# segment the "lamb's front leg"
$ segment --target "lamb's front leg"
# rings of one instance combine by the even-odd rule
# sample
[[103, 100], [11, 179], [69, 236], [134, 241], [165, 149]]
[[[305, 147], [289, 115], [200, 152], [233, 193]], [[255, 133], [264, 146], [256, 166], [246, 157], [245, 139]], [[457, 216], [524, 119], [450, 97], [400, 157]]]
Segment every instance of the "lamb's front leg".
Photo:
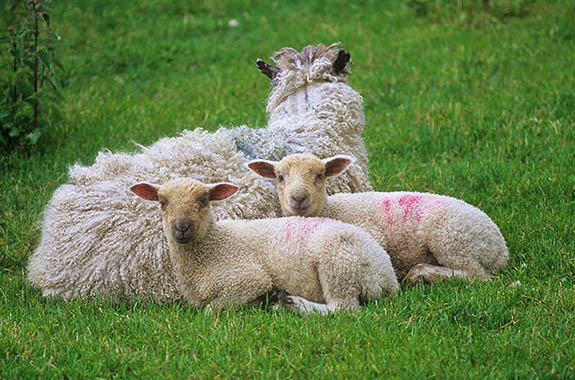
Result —
[[285, 308], [294, 309], [302, 314], [309, 314], [317, 312], [323, 315], [332, 313], [338, 308], [334, 305], [330, 305], [317, 303], [310, 301], [298, 296], [286, 296], [281, 298], [279, 303], [274, 306], [274, 309], [277, 310], [281, 308]]
[[412, 284], [418, 283], [420, 279], [429, 284], [433, 284], [438, 280], [443, 281], [451, 277], [465, 279], [470, 281], [476, 278], [484, 280], [488, 280], [489, 276], [465, 269], [453, 269], [448, 267], [438, 266], [430, 264], [417, 264], [412, 267], [404, 279], [404, 282], [408, 282]]

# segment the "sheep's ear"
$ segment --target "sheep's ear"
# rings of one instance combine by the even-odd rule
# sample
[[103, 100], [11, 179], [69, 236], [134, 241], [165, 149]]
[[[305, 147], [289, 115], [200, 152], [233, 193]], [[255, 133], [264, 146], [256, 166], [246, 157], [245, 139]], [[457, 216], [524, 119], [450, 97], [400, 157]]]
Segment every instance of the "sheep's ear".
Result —
[[355, 161], [355, 157], [347, 155], [337, 155], [332, 157], [322, 160], [325, 166], [325, 173], [326, 177], [336, 176], [342, 173], [350, 167]]
[[229, 183], [225, 183], [221, 182], [223, 183], [219, 183], [211, 185], [209, 191], [209, 197], [210, 201], [214, 201], [223, 200], [229, 197], [235, 193], [239, 188], [238, 186]]
[[344, 49], [340, 49], [336, 58], [332, 65], [335, 73], [338, 75], [341, 74], [345, 74], [349, 73], [345, 70], [346, 66], [350, 60], [350, 54]]
[[145, 200], [158, 201], [158, 192], [159, 186], [146, 183], [142, 183], [134, 185], [129, 189], [139, 196]]
[[256, 61], [257, 67], [258, 65], [258, 70], [265, 75], [272, 81], [276, 78], [280, 71], [276, 66], [269, 64], [265, 63], [263, 60], [258, 58]]
[[257, 174], [265, 178], [275, 178], [275, 169], [277, 162], [265, 160], [252, 160], [246, 164], [247, 168], [248, 168]]

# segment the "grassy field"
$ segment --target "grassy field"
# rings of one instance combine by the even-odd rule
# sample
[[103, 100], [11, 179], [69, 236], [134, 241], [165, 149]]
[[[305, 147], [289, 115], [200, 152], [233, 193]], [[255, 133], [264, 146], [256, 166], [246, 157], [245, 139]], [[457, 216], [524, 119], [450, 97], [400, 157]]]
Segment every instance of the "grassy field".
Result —
[[[148, 1], [77, 0], [56, 2], [51, 19], [62, 40], [60, 54], [68, 75], [61, 109], [65, 119], [43, 137], [42, 148], [30, 155], [16, 154], [0, 157], [0, 378], [387, 378], [494, 378], [575, 379], [575, 26], [575, 3], [571, 0], [492, 0], [488, 15], [482, 14], [480, 1], [462, 2], [434, 0], [388, 1], [301, 1], [281, 2], [152, 0]], [[255, 58], [266, 58], [283, 45], [300, 49], [308, 43], [341, 41], [350, 52], [355, 65], [349, 83], [364, 96], [367, 123], [365, 133], [372, 182], [377, 190], [417, 190], [451, 195], [477, 205], [493, 218], [506, 238], [511, 256], [509, 266], [488, 283], [447, 282], [431, 287], [416, 286], [402, 290], [394, 299], [372, 304], [360, 312], [303, 318], [290, 313], [249, 310], [207, 316], [184, 305], [112, 304], [106, 301], [66, 302], [43, 299], [25, 280], [27, 259], [39, 240], [37, 225], [43, 209], [56, 188], [67, 181], [67, 166], [77, 162], [91, 164], [99, 150], [136, 151], [136, 143], [147, 145], [162, 137], [197, 127], [209, 129], [233, 125], [265, 126], [269, 81], [255, 69]], [[8, 19], [2, 4], [2, 31]], [[238, 19], [238, 27], [228, 27], [229, 19]]]

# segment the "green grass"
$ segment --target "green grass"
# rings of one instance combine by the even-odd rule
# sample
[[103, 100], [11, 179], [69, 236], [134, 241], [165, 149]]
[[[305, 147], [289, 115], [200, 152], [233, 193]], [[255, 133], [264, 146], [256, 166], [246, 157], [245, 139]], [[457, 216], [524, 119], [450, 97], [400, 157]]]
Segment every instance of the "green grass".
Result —
[[[61, 109], [65, 119], [42, 138], [42, 148], [30, 155], [16, 154], [0, 157], [0, 378], [370, 378], [575, 378], [575, 219], [575, 3], [569, 0], [492, 0], [488, 18], [481, 13], [481, 2], [416, 1], [307, 2], [190, 1], [158, 0], [144, 2], [76, 0], [55, 3], [51, 22], [62, 37], [61, 58], [69, 73]], [[26, 261], [39, 239], [37, 224], [53, 191], [67, 180], [67, 166], [77, 162], [91, 164], [99, 150], [136, 151], [135, 142], [146, 145], [187, 128], [241, 125], [264, 126], [269, 82], [255, 68], [255, 58], [268, 58], [278, 47], [342, 41], [356, 63], [349, 83], [364, 96], [367, 121], [365, 135], [372, 181], [377, 190], [419, 190], [451, 195], [481, 207], [500, 227], [510, 248], [510, 265], [488, 284], [451, 281], [428, 288], [418, 286], [402, 290], [394, 299], [367, 306], [362, 312], [303, 318], [293, 314], [252, 310], [208, 316], [181, 305], [160, 305], [143, 302], [113, 305], [107, 301], [69, 302], [46, 300], [25, 282]], [[232, 17], [240, 22], [236, 29], [226, 25]], [[5, 26], [8, 17], [5, 11], [0, 18]]]

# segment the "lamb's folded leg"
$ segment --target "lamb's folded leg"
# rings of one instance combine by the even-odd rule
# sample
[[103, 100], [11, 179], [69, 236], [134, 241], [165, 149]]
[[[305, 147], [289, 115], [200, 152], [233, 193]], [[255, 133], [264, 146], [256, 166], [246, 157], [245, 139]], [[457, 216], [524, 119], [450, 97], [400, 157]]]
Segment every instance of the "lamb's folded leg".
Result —
[[220, 268], [223, 272], [213, 274], [212, 278], [224, 278], [227, 280], [222, 283], [213, 283], [214, 291], [217, 295], [206, 305], [205, 312], [209, 314], [220, 310], [227, 309], [237, 310], [245, 305], [252, 306], [256, 305], [262, 301], [268, 295], [274, 296], [274, 289], [272, 281], [262, 266], [251, 264], [246, 264], [242, 265], [237, 265], [233, 268], [225, 267]]
[[404, 283], [407, 282], [411, 284], [414, 284], [422, 280], [426, 283], [431, 284], [435, 283], [438, 280], [442, 281], [452, 277], [461, 278], [468, 280], [472, 280], [476, 278], [483, 280], [488, 280], [490, 277], [484, 274], [478, 273], [477, 272], [465, 269], [454, 269], [447, 267], [438, 266], [430, 264], [417, 264], [413, 266], [404, 279]]
[[361, 308], [358, 304], [350, 307], [346, 307], [342, 304], [333, 302], [332, 303], [324, 304], [313, 302], [301, 297], [295, 296], [286, 296], [281, 298], [279, 303], [274, 306], [274, 311], [283, 308], [291, 308], [296, 310], [302, 314], [321, 313], [319, 314], [325, 315], [333, 313], [338, 310], [340, 310], [348, 308], [352, 308], [358, 310]]

